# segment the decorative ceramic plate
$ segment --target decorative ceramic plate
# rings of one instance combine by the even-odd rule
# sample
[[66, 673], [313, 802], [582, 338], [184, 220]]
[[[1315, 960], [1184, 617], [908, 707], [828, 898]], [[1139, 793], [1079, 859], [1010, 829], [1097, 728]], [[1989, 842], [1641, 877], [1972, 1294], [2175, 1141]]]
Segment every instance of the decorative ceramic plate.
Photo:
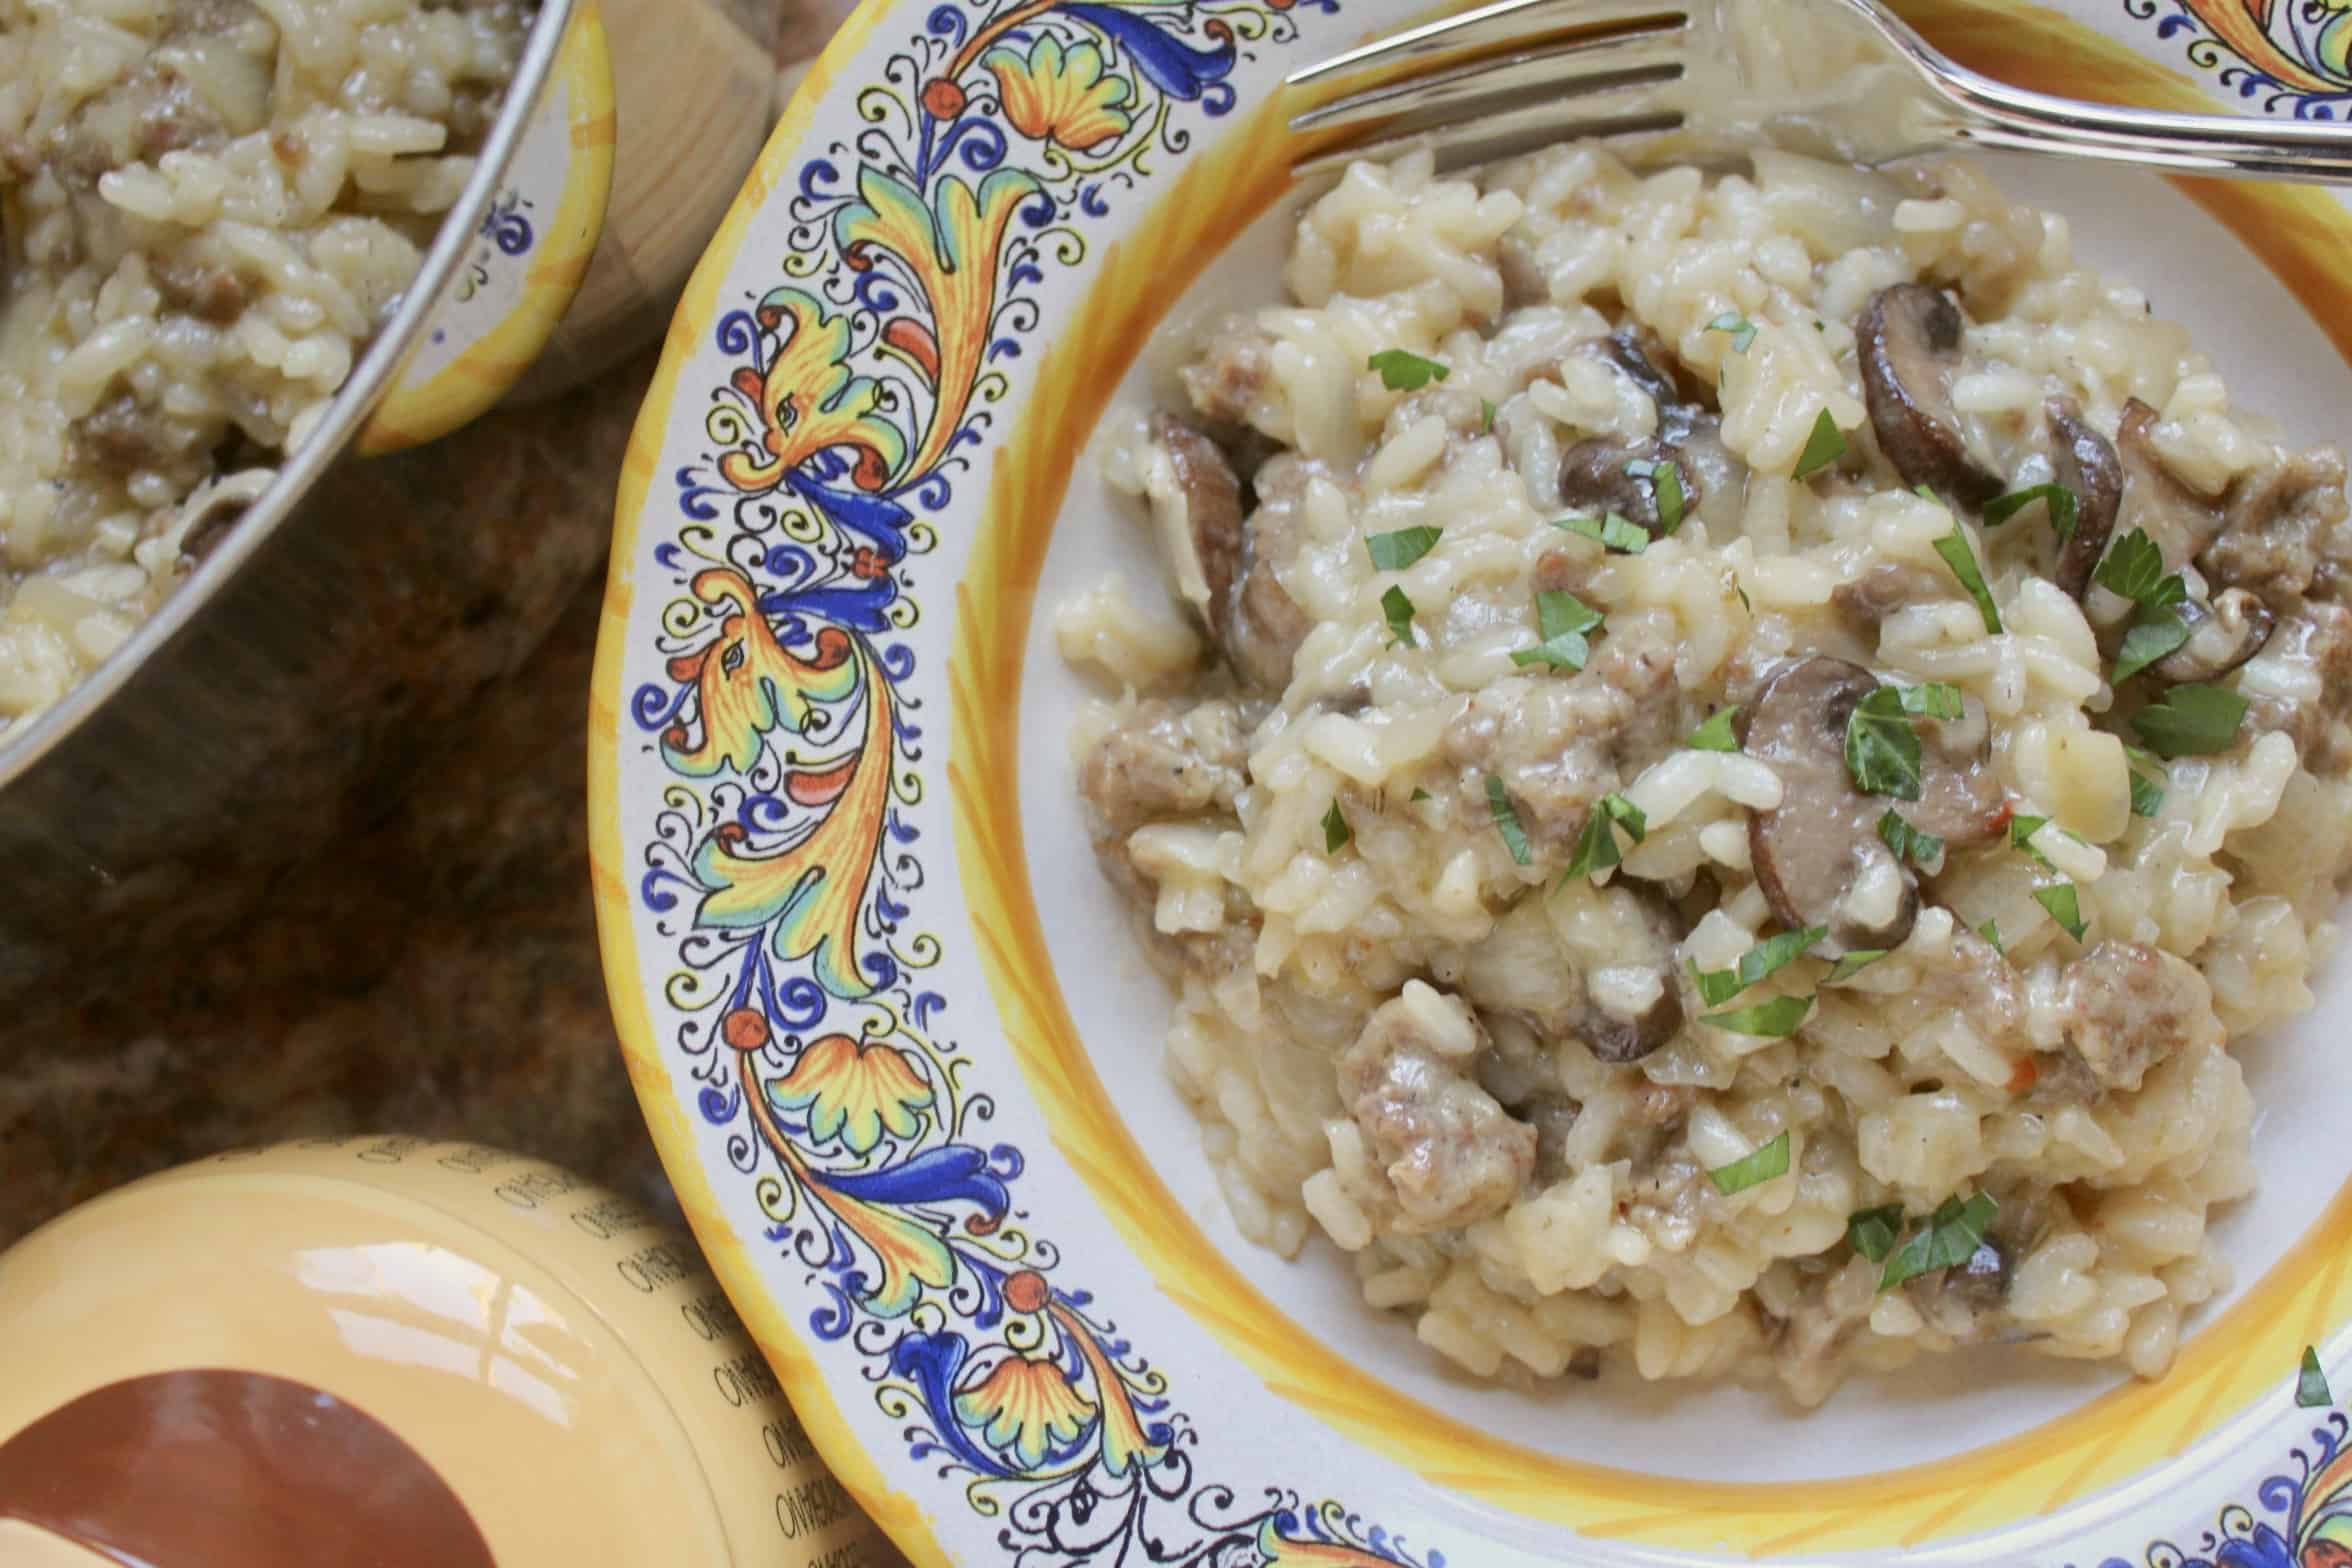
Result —
[[[1410, 16], [1411, 0], [867, 0], [803, 88], [681, 306], [624, 478], [594, 702], [591, 811], [602, 938], [630, 1071], [694, 1227], [841, 1481], [919, 1563], [1478, 1565], [1782, 1560], [2312, 1568], [2352, 1562], [2352, 1450], [2344, 1414], [2294, 1402], [2302, 1347], [2352, 1385], [2352, 1142], [2330, 1049], [2347, 1007], [2337, 964], [2311, 1017], [2247, 1048], [2263, 1185], [2219, 1223], [2240, 1286], [2202, 1311], [2161, 1381], [2019, 1357], [1853, 1381], [1811, 1415], [1762, 1392], [1599, 1386], [1528, 1394], [1450, 1378], [1400, 1324], [1366, 1312], [1328, 1247], [1284, 1263], [1239, 1238], [1158, 1054], [1169, 1005], [1091, 860], [1063, 740], [1082, 693], [1056, 657], [1040, 606], [1133, 560], [1087, 446], [1104, 410], [1144, 399], [1139, 349], [1163, 317], [1211, 302], [1262, 302], [1286, 233], [1282, 74]], [[2352, 218], [2335, 196], [2277, 187], [2186, 188], [2087, 167], [2006, 167], [2017, 195], [2066, 212], [2086, 263], [2137, 283], [2193, 330], [2243, 399], [2314, 441], [2352, 399]], [[1907, 14], [1955, 57], [2021, 85], [2170, 106], [2331, 117], [2352, 108], [2344, 13], [2325, 0], [2069, 0], [2068, 12], [1934, 0]], [[793, 1537], [827, 1499], [779, 1496], [778, 1529]]]

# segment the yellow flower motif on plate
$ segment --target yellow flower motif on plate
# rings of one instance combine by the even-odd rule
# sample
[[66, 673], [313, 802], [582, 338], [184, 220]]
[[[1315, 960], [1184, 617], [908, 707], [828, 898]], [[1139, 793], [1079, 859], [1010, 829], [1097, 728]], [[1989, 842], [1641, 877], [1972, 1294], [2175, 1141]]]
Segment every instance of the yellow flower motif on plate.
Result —
[[884, 1044], [863, 1044], [844, 1034], [825, 1035], [807, 1047], [789, 1073], [769, 1086], [770, 1099], [782, 1110], [806, 1110], [811, 1136], [820, 1143], [838, 1137], [853, 1154], [865, 1154], [879, 1142], [884, 1130], [901, 1139], [913, 1137], [920, 1125], [919, 1111], [933, 1103], [936, 1094], [900, 1050]]
[[982, 1428], [986, 1440], [999, 1451], [1009, 1450], [1026, 1470], [1034, 1470], [1053, 1448], [1071, 1443], [1084, 1428], [1093, 1410], [1092, 1401], [1074, 1387], [1054, 1360], [1010, 1356], [993, 1367], [977, 1386], [955, 1397], [956, 1414], [966, 1423]]
[[1117, 139], [1132, 126], [1130, 85], [1123, 77], [1107, 74], [1103, 50], [1091, 40], [1067, 46], [1049, 33], [1036, 37], [1025, 57], [1011, 46], [999, 45], [982, 56], [980, 63], [996, 77], [1006, 118], [1026, 137], [1054, 142], [1073, 151], [1086, 151]]

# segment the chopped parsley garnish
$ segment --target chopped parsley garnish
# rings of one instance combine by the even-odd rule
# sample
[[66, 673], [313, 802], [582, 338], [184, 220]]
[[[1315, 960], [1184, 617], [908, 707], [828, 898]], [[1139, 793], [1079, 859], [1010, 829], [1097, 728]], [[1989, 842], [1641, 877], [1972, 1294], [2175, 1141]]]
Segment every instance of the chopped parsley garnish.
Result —
[[2141, 748], [2126, 746], [2125, 751], [2130, 764], [2129, 775], [2132, 814], [2150, 819], [2157, 815], [2165, 798], [2168, 775], [2161, 760]]
[[1889, 949], [1852, 949], [1837, 959], [1825, 981], [1829, 984], [1840, 983], [1888, 956]]
[[1532, 863], [1531, 847], [1512, 803], [1499, 776], [1488, 774], [1485, 779], [1485, 791], [1494, 823], [1515, 862], [1523, 866]]
[[1590, 651], [1587, 635], [1600, 629], [1606, 618], [1565, 590], [1545, 590], [1536, 594], [1540, 641], [1535, 647], [1511, 652], [1513, 663], [1525, 667], [1540, 663], [1577, 672], [1583, 669]]
[[1499, 407], [1493, 400], [1481, 398], [1481, 422], [1479, 430], [1480, 435], [1492, 433]]
[[1686, 495], [1678, 465], [1672, 460], [1637, 458], [1624, 463], [1624, 472], [1630, 477], [1648, 481], [1658, 514], [1660, 538], [1675, 532], [1683, 520], [1686, 506]]
[[1825, 407], [1820, 411], [1792, 472], [1793, 478], [1802, 479], [1837, 461], [1846, 451], [1845, 436]]
[[2174, 603], [2185, 597], [2185, 586], [2175, 573], [2169, 579], [2163, 571], [2162, 552], [2142, 528], [2134, 528], [2115, 540], [2094, 571], [2094, 581], [2139, 606]]
[[2079, 912], [2078, 890], [2073, 882], [2067, 881], [2034, 889], [2033, 897], [2069, 935], [2080, 943], [2087, 926]]
[[2306, 1345], [2302, 1353], [2295, 1393], [2296, 1404], [2303, 1408], [2322, 1408], [2333, 1404], [2332, 1394], [2314, 1347]]
[[1997, 952], [2005, 953], [2005, 948], [2002, 941], [1996, 917], [1989, 916], [1976, 930], [1978, 935], [1993, 946]]
[[1710, 1006], [1718, 1006], [1802, 956], [1827, 935], [1827, 927], [1811, 926], [1775, 935], [1755, 945], [1738, 960], [1735, 967], [1714, 971], [1699, 971], [1694, 964], [1691, 973], [1703, 1001]]
[[1685, 740], [1684, 745], [1692, 749], [1719, 752], [1737, 752], [1740, 748], [1733, 729], [1740, 709], [1736, 706], [1723, 709], [1712, 715]]
[[1954, 720], [1963, 717], [1964, 700], [1958, 688], [1948, 683], [1930, 681], [1911, 687], [1898, 687], [1902, 710], [1908, 714], [1944, 720]]
[[1366, 368], [1378, 372], [1385, 387], [1391, 390], [1416, 390], [1426, 386], [1433, 380], [1444, 381], [1450, 373], [1449, 366], [1403, 349], [1387, 349], [1369, 355]]
[[1641, 554], [1651, 541], [1647, 531], [1615, 511], [1610, 511], [1600, 520], [1574, 515], [1553, 519], [1554, 526], [1598, 541], [1608, 548], [1631, 554]]
[[1804, 1020], [1814, 1003], [1811, 996], [1791, 995], [1776, 997], [1749, 1007], [1702, 1015], [1700, 1022], [1731, 1032], [1761, 1037], [1784, 1038], [1794, 1033]]
[[1322, 820], [1327, 853], [1335, 853], [1352, 839], [1352, 831], [1342, 812], [1339, 803], [1334, 799]]
[[1921, 744], [1906, 713], [1903, 693], [1897, 688], [1882, 685], [1864, 696], [1849, 714], [1844, 749], [1846, 765], [1857, 787], [1866, 794], [1886, 795], [1908, 801], [1918, 801], [1921, 791]]
[[1731, 1195], [1786, 1174], [1790, 1166], [1791, 1136], [1785, 1129], [1771, 1141], [1744, 1157], [1707, 1173], [1720, 1193]]
[[1640, 844], [1646, 836], [1646, 814], [1623, 795], [1611, 792], [1596, 802], [1581, 833], [1575, 853], [1561, 880], [1563, 884], [1571, 878], [1592, 874], [1621, 864], [1621, 853], [1615, 837], [1613, 824], [1622, 823], [1634, 844]]
[[2248, 706], [2244, 698], [2225, 688], [2204, 684], [2174, 685], [2159, 700], [2140, 711], [2130, 723], [2148, 749], [2161, 758], [2214, 754], [2227, 750], [2234, 742]]
[[1956, 517], [1950, 533], [1934, 541], [1934, 547], [1975, 603], [1987, 634], [2000, 634], [2003, 628], [1998, 610], [1966, 534]]
[[1883, 813], [1876, 826], [1878, 836], [1894, 853], [1899, 861], [1906, 860], [1921, 866], [1933, 865], [1942, 856], [1945, 846], [1941, 837], [1916, 828], [1891, 808]]
[[1846, 1238], [1854, 1251], [1873, 1263], [1882, 1262], [1895, 1247], [1906, 1221], [1904, 1210], [1899, 1204], [1856, 1211], [1849, 1215]]
[[1707, 323], [1704, 330], [1725, 332], [1730, 335], [1733, 352], [1745, 353], [1756, 337], [1758, 329], [1754, 324], [1736, 311], [1726, 311]]
[[1964, 1201], [1956, 1196], [1946, 1199], [1920, 1229], [1916, 1230], [1886, 1261], [1879, 1284], [1882, 1292], [1922, 1274], [1966, 1263], [1983, 1243], [1986, 1230], [1997, 1213], [1997, 1202], [1988, 1194], [1979, 1191]]
[[1409, 798], [1409, 803], [1419, 803], [1428, 801], [1433, 798], [1425, 788], [1416, 787], [1412, 792]]
[[2044, 502], [2054, 532], [2061, 543], [2069, 541], [2075, 529], [2079, 506], [2078, 498], [2072, 490], [2054, 483], [2045, 483], [2010, 492], [1988, 501], [1981, 510], [1982, 521], [1986, 527], [1999, 526], [2036, 501]]
[[2143, 609], [2136, 612], [2120, 645], [2111, 675], [2112, 684], [2120, 685], [2151, 664], [2175, 651], [2187, 642], [2191, 634], [2188, 625], [2169, 608]]
[[2009, 837], [2012, 847], [2019, 849], [2043, 866], [2055, 869], [2046, 855], [2031, 842], [2033, 836], [2049, 821], [2048, 817], [2021, 813], [2012, 815], [2009, 825]]
[[2116, 686], [2186, 643], [2191, 632], [2171, 607], [2184, 601], [2188, 592], [2180, 573], [2165, 574], [2161, 550], [2142, 529], [2134, 528], [2115, 541], [2094, 572], [2094, 581], [2134, 603], [2135, 613], [2120, 647], [2111, 679]]
[[1417, 639], [1414, 624], [1415, 606], [1400, 586], [1391, 584], [1382, 595], [1381, 605], [1392, 638], [1391, 645], [1415, 646]]
[[1419, 526], [1390, 532], [1368, 535], [1366, 541], [1369, 555], [1375, 568], [1384, 571], [1402, 570], [1411, 566], [1427, 554], [1439, 540], [1442, 530], [1434, 526]]

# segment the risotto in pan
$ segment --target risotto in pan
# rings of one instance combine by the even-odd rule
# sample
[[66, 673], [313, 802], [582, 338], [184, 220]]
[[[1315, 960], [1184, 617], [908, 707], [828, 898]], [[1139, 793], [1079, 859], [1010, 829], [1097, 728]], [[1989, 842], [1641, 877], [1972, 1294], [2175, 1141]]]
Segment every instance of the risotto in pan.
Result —
[[0, 734], [50, 705], [126, 639], [268, 485], [282, 455], [316, 419], [412, 281], [443, 213], [459, 196], [520, 56], [535, 0], [0, 0]]
[[2206, 1222], [2251, 1186], [2250, 1103], [2233, 1050], [2271, 1020], [2306, 1007], [2352, 848], [2352, 547], [2339, 456], [2284, 446], [2135, 290], [2076, 267], [2063, 217], [2019, 208], [1960, 163], [1880, 175], [1759, 151], [1744, 172], [1632, 172], [1599, 149], [1561, 148], [1459, 180], [1415, 162], [1355, 168], [1299, 221], [1280, 304], [1205, 325], [1189, 339], [1178, 395], [1111, 446], [1187, 616], [1150, 614], [1109, 584], [1062, 608], [1060, 645], [1118, 687], [1076, 736], [1077, 777], [1103, 863], [1178, 993], [1167, 1053], [1243, 1231], [1287, 1255], [1318, 1230], [1351, 1257], [1364, 1300], [1476, 1375], [1587, 1378], [1618, 1359], [1646, 1378], [1772, 1381], [1811, 1404], [1851, 1372], [1984, 1343], [2162, 1373], [2187, 1313], [2227, 1283]]

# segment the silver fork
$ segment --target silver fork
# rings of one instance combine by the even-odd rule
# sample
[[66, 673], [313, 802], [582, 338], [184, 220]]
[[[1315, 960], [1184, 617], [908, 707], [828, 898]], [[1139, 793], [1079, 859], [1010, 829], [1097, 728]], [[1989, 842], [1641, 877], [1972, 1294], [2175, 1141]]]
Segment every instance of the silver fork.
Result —
[[[1302, 176], [1426, 144], [1445, 168], [1504, 156], [1555, 141], [1733, 129], [1726, 106], [1757, 95], [1721, 9], [1738, 0], [1495, 0], [1457, 15], [1393, 33], [1291, 73], [1292, 88], [1319, 82], [1339, 93], [1291, 118], [1293, 131], [1313, 134], [1314, 153], [1295, 166]], [[2013, 88], [1956, 65], [1874, 0], [1763, 0], [1779, 11], [1839, 15], [1874, 34], [1886, 64], [1873, 114], [1854, 112], [1837, 89], [1808, 105], [1755, 103], [1754, 130], [1794, 123], [1854, 161], [1875, 164], [1940, 148], [1963, 146], [2080, 157], [2186, 173], [2352, 184], [2352, 124], [2164, 112], [2099, 105]]]

